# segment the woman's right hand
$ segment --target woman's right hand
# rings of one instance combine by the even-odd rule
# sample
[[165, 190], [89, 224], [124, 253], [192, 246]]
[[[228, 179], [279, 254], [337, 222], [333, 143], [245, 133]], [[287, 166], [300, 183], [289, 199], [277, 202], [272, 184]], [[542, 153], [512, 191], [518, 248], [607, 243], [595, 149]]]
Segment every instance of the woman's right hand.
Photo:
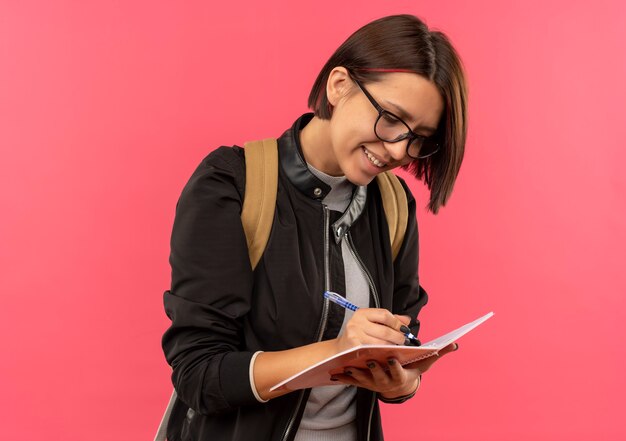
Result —
[[406, 339], [405, 334], [399, 329], [409, 324], [410, 318], [406, 316], [396, 315], [385, 309], [377, 308], [359, 308], [353, 315], [346, 325], [342, 334], [336, 338], [337, 352], [341, 352], [362, 344], [388, 344], [403, 345]]
[[318, 362], [358, 345], [365, 344], [404, 344], [405, 336], [400, 330], [401, 326], [409, 324], [410, 318], [406, 316], [394, 315], [386, 309], [361, 308], [356, 311], [348, 322], [342, 334], [337, 338], [281, 351], [265, 352], [258, 354], [254, 366], [254, 378], [257, 392], [262, 399], [270, 399], [289, 393], [290, 389], [279, 389], [269, 392], [272, 386]]

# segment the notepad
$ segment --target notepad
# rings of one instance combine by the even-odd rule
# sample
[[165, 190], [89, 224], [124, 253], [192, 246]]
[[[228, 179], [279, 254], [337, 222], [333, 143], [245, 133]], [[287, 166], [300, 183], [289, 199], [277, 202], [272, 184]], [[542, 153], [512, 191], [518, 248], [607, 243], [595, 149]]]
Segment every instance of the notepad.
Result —
[[368, 360], [376, 360], [385, 367], [389, 358], [395, 358], [403, 366], [432, 356], [445, 347], [481, 324], [494, 315], [493, 311], [457, 329], [420, 346], [376, 345], [361, 345], [342, 352], [319, 362], [301, 371], [289, 378], [273, 386], [269, 391], [280, 390], [286, 390], [290, 391], [312, 387], [338, 384], [330, 380], [331, 376], [343, 373], [346, 368], [350, 367], [366, 369]]

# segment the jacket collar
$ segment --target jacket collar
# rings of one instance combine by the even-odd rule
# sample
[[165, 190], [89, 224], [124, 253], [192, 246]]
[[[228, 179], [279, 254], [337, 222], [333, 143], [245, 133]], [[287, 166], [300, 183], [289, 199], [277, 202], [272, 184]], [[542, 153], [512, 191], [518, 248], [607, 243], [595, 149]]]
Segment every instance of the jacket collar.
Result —
[[310, 121], [314, 114], [312, 113], [307, 113], [298, 118], [292, 126], [279, 138], [278, 143], [280, 163], [285, 173], [294, 186], [304, 194], [313, 199], [322, 201], [330, 191], [331, 187], [315, 176], [309, 169], [303, 155], [299, 137], [299, 133]]
[[[278, 140], [278, 148], [281, 167], [288, 178], [297, 189], [310, 198], [320, 201], [324, 199], [332, 188], [322, 181], [309, 170], [303, 155], [299, 135], [301, 130], [310, 122], [314, 115], [313, 113], [306, 113], [296, 120], [292, 126]], [[338, 220], [332, 224], [333, 235], [338, 244], [363, 211], [367, 197], [367, 186], [357, 186], [353, 194], [350, 204]]]

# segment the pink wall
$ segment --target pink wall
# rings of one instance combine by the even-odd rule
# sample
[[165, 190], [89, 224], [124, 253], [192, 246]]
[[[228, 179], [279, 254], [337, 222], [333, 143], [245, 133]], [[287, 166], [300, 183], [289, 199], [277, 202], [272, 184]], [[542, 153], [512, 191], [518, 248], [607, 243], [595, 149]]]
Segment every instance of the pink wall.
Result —
[[[626, 159], [625, 86], [626, 5], [619, 1], [557, 1], [339, 2], [324, 0], [315, 2], [225, 2], [219, 8], [208, 2], [89, 2], [3, 1], [0, 5], [0, 144], [2, 151], [0, 182], [0, 262], [3, 296], [0, 428], [4, 439], [125, 440], [151, 439], [170, 392], [169, 371], [160, 348], [160, 338], [168, 323], [162, 308], [162, 292], [169, 286], [168, 244], [177, 196], [196, 165], [215, 146], [280, 134], [305, 107], [308, 88], [333, 49], [357, 27], [378, 16], [402, 12], [415, 13], [448, 33], [465, 59], [471, 87], [471, 122], [466, 159], [451, 204], [436, 218], [419, 210], [422, 240], [421, 277], [432, 298], [422, 316], [425, 339], [493, 310], [497, 316], [459, 342], [461, 348], [425, 376], [420, 394], [406, 405], [383, 408], [388, 440], [439, 440], [625, 440], [622, 398], [626, 394], [624, 336], [626, 179], [620, 169]], [[415, 182], [413, 187], [425, 205], [423, 189]]]

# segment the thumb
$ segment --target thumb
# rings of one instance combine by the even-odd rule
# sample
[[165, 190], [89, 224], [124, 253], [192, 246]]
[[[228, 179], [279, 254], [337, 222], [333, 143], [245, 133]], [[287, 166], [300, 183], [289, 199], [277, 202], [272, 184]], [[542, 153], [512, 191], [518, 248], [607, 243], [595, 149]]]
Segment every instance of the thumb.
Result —
[[458, 343], [451, 343], [439, 351], [438, 352], [439, 357], [440, 357], [454, 351], [458, 350], [459, 346]]

